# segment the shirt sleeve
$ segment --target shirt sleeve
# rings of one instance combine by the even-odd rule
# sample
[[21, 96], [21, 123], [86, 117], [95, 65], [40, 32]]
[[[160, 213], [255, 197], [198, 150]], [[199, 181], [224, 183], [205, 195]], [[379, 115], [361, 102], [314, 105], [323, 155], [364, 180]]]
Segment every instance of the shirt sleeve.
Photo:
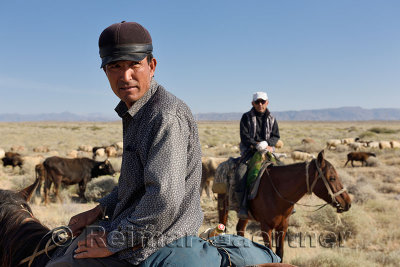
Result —
[[111, 217], [118, 202], [118, 186], [115, 186], [112, 191], [109, 194], [102, 198], [98, 200], [98, 201], [100, 205], [103, 209], [105, 211], [105, 215]]
[[[139, 203], [131, 214], [120, 222], [117, 233], [124, 242], [116, 242], [112, 232], [107, 236], [110, 251], [117, 252], [136, 245], [141, 245], [148, 246], [147, 242], [152, 239], [154, 241], [157, 237], [162, 238], [162, 234], [173, 225], [179, 215], [178, 212], [184, 198], [185, 192], [185, 180], [187, 168], [189, 129], [187, 122], [172, 114], [163, 114], [152, 130], [151, 134], [155, 136], [148, 146], [147, 159], [144, 163], [144, 178], [145, 192]], [[142, 238], [147, 235], [151, 238]]]
[[277, 121], [275, 120], [274, 122], [270, 136], [270, 137], [267, 141], [270, 147], [271, 146], [275, 146], [278, 141], [280, 138], [279, 129]]
[[244, 145], [246, 147], [250, 147], [251, 145], [256, 146], [257, 144], [257, 143], [251, 135], [250, 130], [248, 126], [249, 124], [245, 115], [243, 115], [240, 122], [240, 135], [241, 141]]

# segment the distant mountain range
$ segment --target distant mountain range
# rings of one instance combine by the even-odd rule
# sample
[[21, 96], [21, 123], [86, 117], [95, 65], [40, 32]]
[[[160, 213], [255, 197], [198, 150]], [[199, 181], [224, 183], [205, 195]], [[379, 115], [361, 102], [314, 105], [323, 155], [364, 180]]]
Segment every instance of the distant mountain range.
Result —
[[[352, 121], [375, 120], [400, 120], [400, 109], [389, 108], [373, 109], [366, 109], [359, 107], [343, 107], [339, 108], [324, 109], [310, 110], [291, 111], [271, 112], [278, 120], [283, 121]], [[29, 114], [0, 114], [0, 122], [12, 122], [35, 121], [110, 121], [115, 121], [120, 119], [115, 115], [106, 115], [98, 113], [83, 115], [79, 115], [68, 112], [63, 112], [61, 113]], [[240, 120], [242, 113], [235, 113], [203, 113], [195, 114], [195, 118], [199, 121], [227, 121]]]
[[[321, 109], [311, 110], [289, 111], [275, 112], [271, 111], [272, 115], [281, 121], [352, 121], [375, 120], [400, 120], [400, 109], [389, 108], [375, 109], [366, 109], [359, 107], [339, 107], [341, 108]], [[201, 113], [195, 115], [197, 120], [202, 121], [206, 120], [211, 121], [219, 121], [240, 120], [243, 113]]]
[[109, 116], [99, 113], [93, 113], [85, 115], [80, 115], [68, 112], [64, 112], [60, 113], [54, 113], [32, 114], [19, 114], [15, 113], [9, 114], [0, 114], [0, 122], [15, 122], [38, 121], [63, 121], [67, 122], [78, 121], [113, 121], [118, 120], [118, 116]]

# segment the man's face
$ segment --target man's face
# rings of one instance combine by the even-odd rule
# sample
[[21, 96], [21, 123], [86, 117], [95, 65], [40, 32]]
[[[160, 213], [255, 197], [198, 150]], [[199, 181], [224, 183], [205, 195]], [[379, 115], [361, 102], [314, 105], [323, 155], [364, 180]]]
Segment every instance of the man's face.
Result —
[[267, 100], [257, 99], [257, 100], [252, 102], [253, 107], [254, 107], [257, 112], [264, 113], [266, 110], [269, 103], [269, 101]]
[[129, 109], [137, 100], [138, 100], [149, 90], [150, 86], [151, 79], [154, 74], [157, 62], [153, 57], [149, 64], [146, 58], [139, 62], [131, 61], [118, 61], [110, 63], [106, 65], [104, 70], [106, 74], [113, 92], [126, 104]]

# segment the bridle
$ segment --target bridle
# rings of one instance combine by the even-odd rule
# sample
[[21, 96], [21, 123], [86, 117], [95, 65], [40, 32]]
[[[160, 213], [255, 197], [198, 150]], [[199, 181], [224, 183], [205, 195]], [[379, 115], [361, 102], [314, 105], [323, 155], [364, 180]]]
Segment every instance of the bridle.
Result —
[[[327, 179], [322, 172], [317, 159], [313, 159], [312, 161], [306, 161], [306, 168], [305, 166], [306, 171], [306, 175], [307, 193], [311, 195], [318, 179], [321, 178], [327, 190], [329, 195], [331, 196], [332, 202], [331, 204], [335, 204], [336, 206], [340, 206], [340, 204], [337, 200], [336, 197], [344, 192], [348, 191], [347, 190], [346, 188], [343, 188], [337, 192], [333, 193], [332, 189], [331, 188]], [[309, 165], [313, 160], [315, 163], [318, 174], [318, 177], [314, 180], [310, 188], [309, 173]]]
[[[328, 203], [317, 205], [311, 205], [298, 203], [287, 199], [283, 196], [280, 193], [275, 186], [271, 178], [269, 179], [275, 192], [276, 192], [279, 197], [288, 202], [294, 205], [295, 204], [308, 207], [320, 207], [317, 209], [313, 211], [316, 211], [324, 207], [329, 204], [333, 204], [337, 207], [341, 206], [339, 202], [336, 200], [336, 196], [337, 196], [348, 190], [344, 188], [335, 193], [334, 194], [329, 184], [329, 183], [323, 173], [318, 163], [317, 159], [314, 159], [311, 161], [307, 161], [306, 164], [305, 171], [306, 169], [306, 174], [307, 194], [311, 195], [318, 179], [321, 178], [323, 181], [325, 186], [326, 186], [328, 193], [331, 197], [332, 199], [332, 203]], [[310, 188], [309, 173], [309, 164], [313, 161], [315, 161], [317, 172], [318, 172], [318, 176], [313, 182]]]
[[[72, 233], [69, 227], [65, 226], [61, 226], [53, 229], [46, 233], [40, 240], [35, 248], [34, 252], [29, 256], [21, 260], [18, 265], [21, 265], [27, 262], [29, 267], [31, 266], [35, 258], [40, 255], [44, 253], [51, 259], [48, 253], [50, 251], [57, 247], [66, 245], [71, 238], [68, 236], [72, 236]], [[28, 213], [31, 216], [25, 219], [24, 219], [22, 223], [25, 223], [29, 221], [35, 221], [39, 223], [32, 213], [21, 204], [22, 209], [21, 210]], [[39, 248], [44, 238], [49, 235], [51, 236], [46, 243], [45, 247], [39, 251]], [[54, 239], [57, 238], [57, 240]]]

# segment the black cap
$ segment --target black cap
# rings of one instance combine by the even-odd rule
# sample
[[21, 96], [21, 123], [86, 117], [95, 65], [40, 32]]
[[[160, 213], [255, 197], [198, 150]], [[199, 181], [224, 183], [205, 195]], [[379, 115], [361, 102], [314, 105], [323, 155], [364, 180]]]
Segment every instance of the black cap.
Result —
[[105, 29], [101, 34], [99, 38], [99, 51], [102, 61], [101, 68], [109, 63], [121, 60], [141, 61], [149, 54], [151, 54], [153, 49], [151, 36], [147, 30], [141, 25], [135, 22], [127, 22], [123, 21], [120, 23], [113, 24]]

